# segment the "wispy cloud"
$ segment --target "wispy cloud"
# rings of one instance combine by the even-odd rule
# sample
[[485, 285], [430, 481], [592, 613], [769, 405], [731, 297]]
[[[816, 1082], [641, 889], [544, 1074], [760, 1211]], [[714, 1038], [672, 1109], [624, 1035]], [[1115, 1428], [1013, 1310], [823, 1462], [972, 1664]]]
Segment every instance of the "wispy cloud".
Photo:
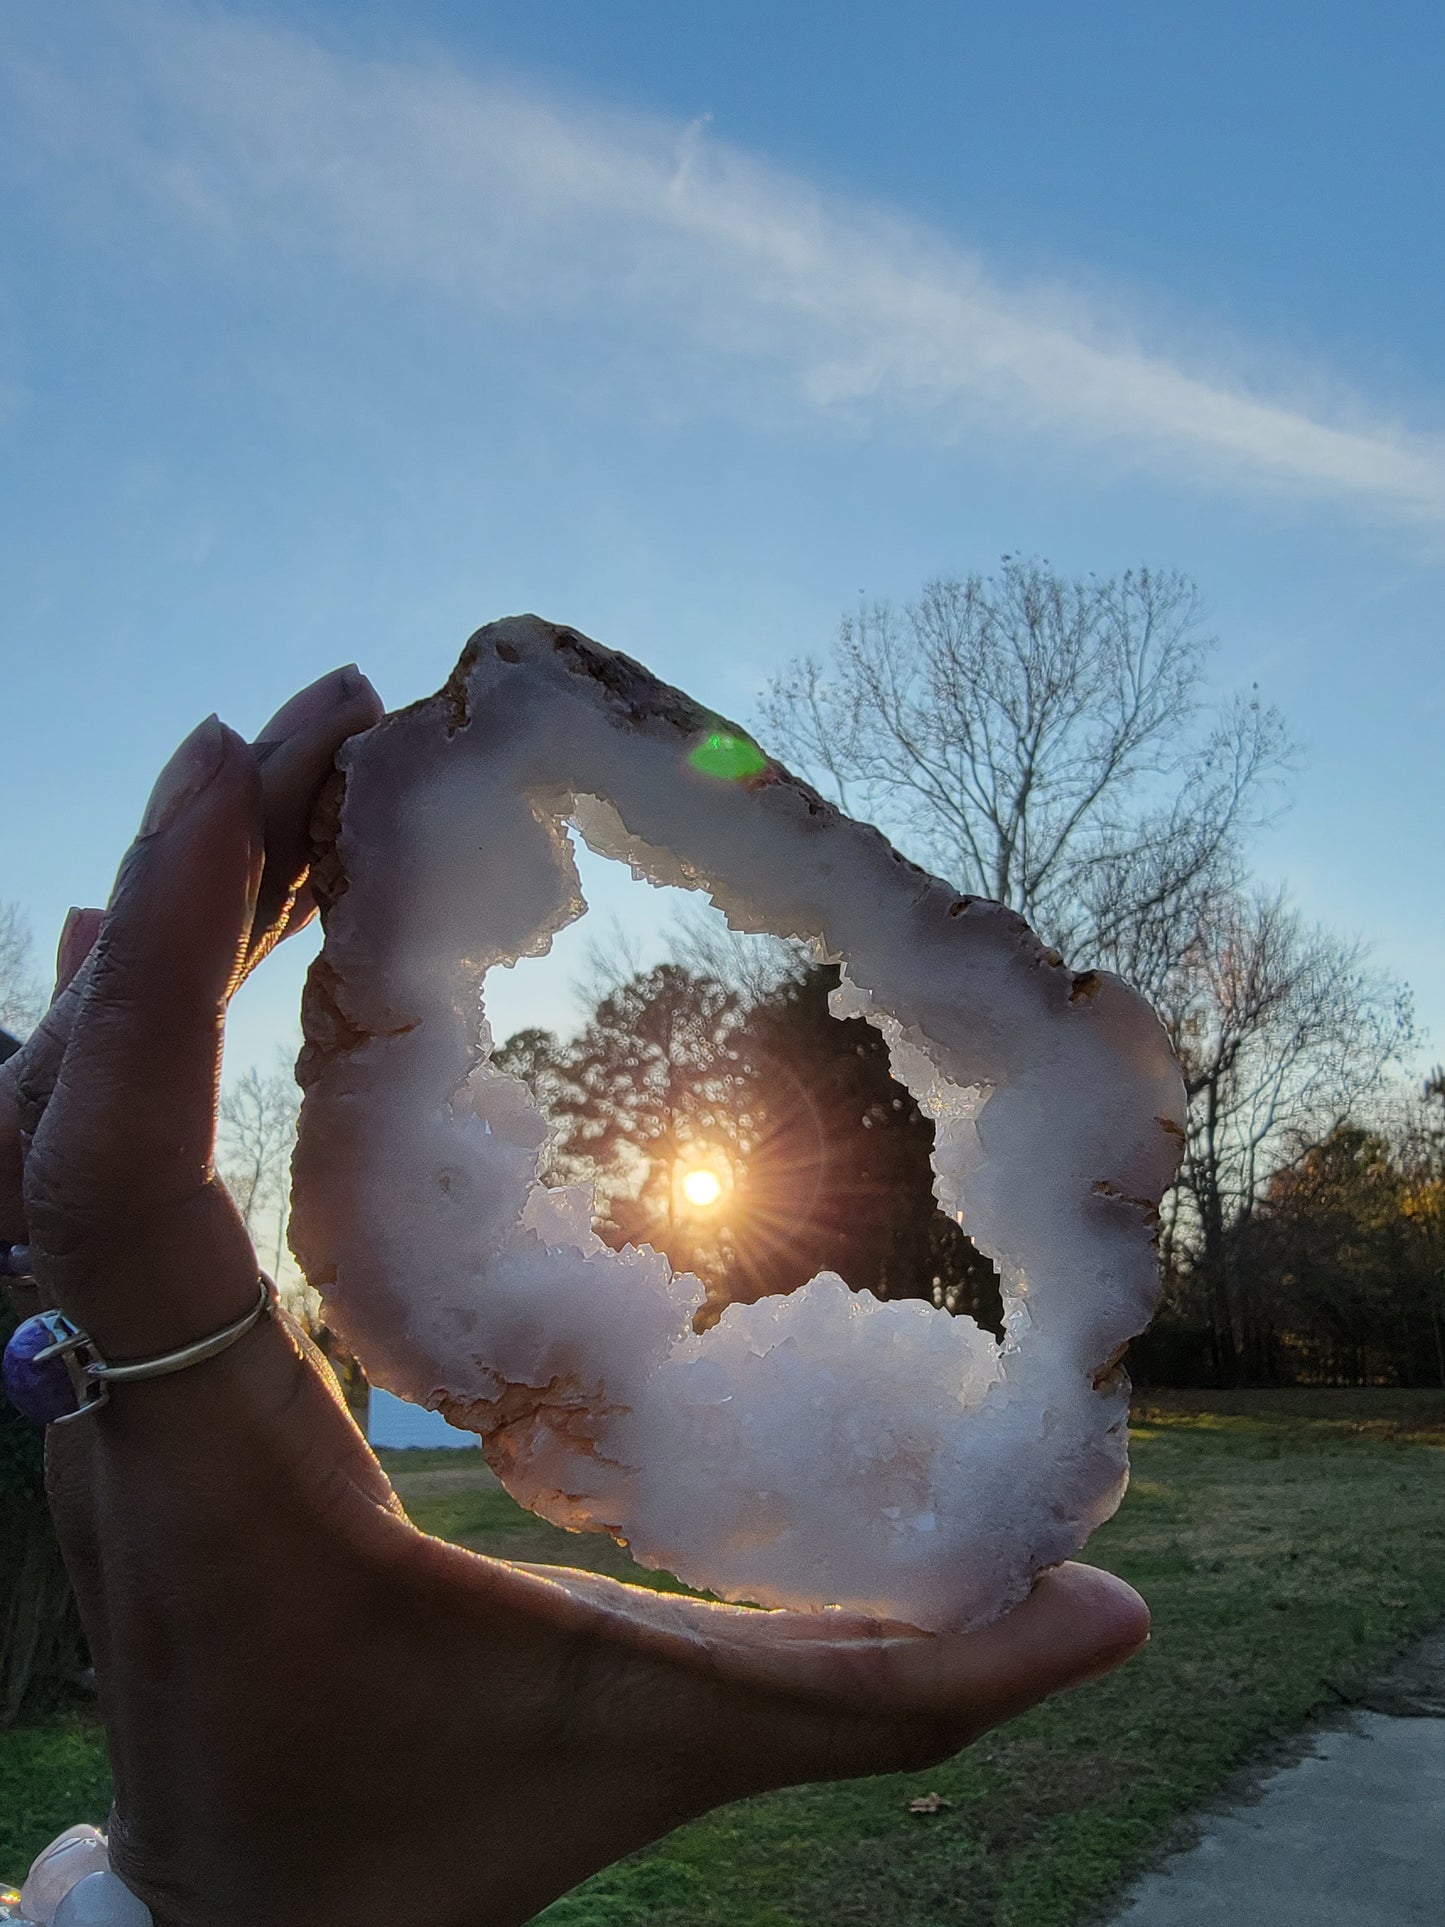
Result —
[[347, 263], [352, 271], [490, 310], [598, 319], [769, 379], [784, 378], [810, 409], [906, 415], [923, 431], [951, 439], [979, 425], [1102, 449], [1177, 475], [1332, 496], [1380, 516], [1439, 525], [1445, 521], [1445, 445], [1349, 406], [1301, 406], [1152, 340], [1093, 298], [1005, 284], [974, 252], [893, 212], [831, 195], [720, 140], [707, 125], [650, 119], [547, 98], [508, 79], [466, 74], [439, 59], [368, 61], [331, 51], [292, 32], [175, 3], [120, 14], [122, 57], [84, 72], [47, 70], [43, 47], [9, 69], [12, 99], [53, 146], [83, 143], [182, 221], [204, 230], [242, 259], [255, 247]]

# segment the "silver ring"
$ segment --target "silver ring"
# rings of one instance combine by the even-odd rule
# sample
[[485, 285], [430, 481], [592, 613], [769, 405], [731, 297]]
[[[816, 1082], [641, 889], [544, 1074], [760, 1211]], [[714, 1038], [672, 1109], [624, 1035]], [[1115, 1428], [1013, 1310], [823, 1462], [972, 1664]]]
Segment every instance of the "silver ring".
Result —
[[54, 1343], [34, 1355], [37, 1366], [56, 1358], [67, 1368], [76, 1394], [77, 1410], [54, 1419], [53, 1424], [66, 1424], [84, 1416], [108, 1402], [111, 1383], [166, 1376], [204, 1362], [220, 1354], [248, 1332], [276, 1303], [275, 1285], [263, 1274], [259, 1279], [259, 1300], [242, 1317], [207, 1337], [164, 1354], [116, 1364], [106, 1362], [91, 1338], [62, 1314], [48, 1314], [52, 1329], [59, 1333]]

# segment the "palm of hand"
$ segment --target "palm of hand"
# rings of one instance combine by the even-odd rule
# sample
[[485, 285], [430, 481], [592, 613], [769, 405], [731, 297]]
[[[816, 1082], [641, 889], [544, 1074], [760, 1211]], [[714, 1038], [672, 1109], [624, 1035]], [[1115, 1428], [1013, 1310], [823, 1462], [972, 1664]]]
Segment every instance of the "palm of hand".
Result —
[[[49, 1466], [57, 1520], [96, 1662], [116, 1783], [113, 1860], [165, 1927], [280, 1921], [299, 1927], [405, 1919], [442, 1927], [518, 1924], [585, 1875], [707, 1807], [772, 1785], [925, 1764], [1049, 1693], [1117, 1664], [1142, 1641], [1148, 1620], [1131, 1591], [1083, 1566], [1046, 1575], [1024, 1606], [982, 1634], [932, 1637], [839, 1615], [762, 1613], [655, 1594], [591, 1576], [487, 1561], [416, 1532], [346, 1412], [325, 1364], [288, 1321], [273, 1317], [205, 1367], [115, 1390], [103, 1415], [51, 1432]], [[305, 827], [310, 801], [341, 739], [378, 713], [368, 686], [329, 679], [278, 714], [259, 757], [218, 725], [177, 754], [191, 793], [162, 803], [126, 861], [96, 949], [5, 1078], [0, 1126], [0, 1234], [33, 1241], [44, 1287], [113, 1357], [142, 1356], [184, 1343], [235, 1318], [254, 1290], [255, 1256], [210, 1163], [216, 1072], [226, 998], [241, 974], [304, 918]]]

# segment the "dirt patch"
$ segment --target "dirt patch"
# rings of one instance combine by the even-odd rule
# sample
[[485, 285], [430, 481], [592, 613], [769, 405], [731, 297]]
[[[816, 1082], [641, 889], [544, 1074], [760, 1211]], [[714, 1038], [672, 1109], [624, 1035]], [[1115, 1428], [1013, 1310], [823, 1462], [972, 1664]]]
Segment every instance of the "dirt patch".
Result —
[[1011, 1798], [1003, 1801], [991, 1801], [966, 1814], [966, 1828], [991, 1854], [1006, 1858], [1028, 1847], [1045, 1821], [1063, 1814], [1077, 1812], [1097, 1801], [1101, 1781], [1117, 1770], [1116, 1762], [1103, 1753], [1084, 1751], [1066, 1757], [1050, 1746], [1016, 1742], [1011, 1750], [1010, 1766], [1023, 1769]]
[[987, 1869], [963, 1848], [959, 1858], [925, 1864], [899, 1851], [898, 1842], [892, 1838], [857, 1843], [843, 1877], [804, 1888], [797, 1900], [806, 1911], [793, 1917], [824, 1923], [829, 1927], [879, 1927], [880, 1920], [899, 1927], [969, 1927], [996, 1919], [996, 1886]]
[[1400, 1717], [1445, 1718], [1445, 1628], [1441, 1628], [1413, 1646], [1386, 1672], [1372, 1682], [1358, 1699], [1345, 1702], [1353, 1707]]
[[1202, 1392], [1167, 1388], [1152, 1389], [1135, 1384], [1133, 1417], [1136, 1423], [1148, 1424], [1151, 1417], [1177, 1422], [1200, 1418], [1207, 1422], [1228, 1418], [1296, 1425], [1301, 1422], [1337, 1428], [1344, 1434], [1387, 1438], [1445, 1432], [1445, 1389], [1419, 1388], [1410, 1389], [1313, 1387], [1254, 1388]]
[[463, 1490], [492, 1491], [500, 1490], [500, 1483], [479, 1453], [467, 1454], [468, 1463], [462, 1466], [432, 1468], [414, 1472], [392, 1471], [392, 1483], [403, 1502], [451, 1495]]
[[647, 1575], [639, 1571], [624, 1547], [602, 1534], [573, 1534], [538, 1521], [539, 1525], [510, 1532], [493, 1530], [459, 1535], [456, 1543], [491, 1558], [528, 1565], [571, 1567], [634, 1583], [645, 1582]]

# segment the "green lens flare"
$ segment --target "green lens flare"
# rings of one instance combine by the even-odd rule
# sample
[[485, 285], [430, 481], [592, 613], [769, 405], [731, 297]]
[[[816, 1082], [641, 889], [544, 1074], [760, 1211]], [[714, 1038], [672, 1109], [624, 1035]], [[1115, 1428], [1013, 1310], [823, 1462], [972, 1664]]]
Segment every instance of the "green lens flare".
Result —
[[767, 767], [768, 759], [751, 739], [727, 732], [715, 731], [706, 736], [691, 752], [688, 759], [690, 765], [701, 773], [712, 777], [734, 781], [755, 775]]

